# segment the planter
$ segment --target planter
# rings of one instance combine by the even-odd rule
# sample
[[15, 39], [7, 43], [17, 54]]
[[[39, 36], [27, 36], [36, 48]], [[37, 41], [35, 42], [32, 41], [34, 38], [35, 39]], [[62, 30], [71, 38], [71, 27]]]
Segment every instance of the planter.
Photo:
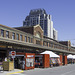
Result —
[[14, 65], [13, 61], [4, 61], [3, 64], [3, 70], [6, 71], [14, 70]]

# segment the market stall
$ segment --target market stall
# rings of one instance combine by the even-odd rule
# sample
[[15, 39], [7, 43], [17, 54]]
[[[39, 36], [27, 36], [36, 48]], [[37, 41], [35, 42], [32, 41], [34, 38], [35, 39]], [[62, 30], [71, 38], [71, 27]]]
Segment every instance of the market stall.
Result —
[[73, 55], [73, 63], [75, 63], [75, 55]]
[[43, 54], [49, 54], [50, 56], [50, 64], [51, 68], [53, 66], [58, 66], [60, 63], [60, 56], [51, 51], [47, 51], [40, 53]]
[[15, 68], [19, 69], [23, 69], [27, 70], [30, 69], [34, 69], [35, 65], [34, 62], [35, 64], [35, 54], [33, 53], [16, 53], [15, 62], [14, 60], [15, 66]]
[[74, 55], [71, 54], [67, 55], [67, 58], [68, 64], [72, 64], [73, 62], [73, 56]]

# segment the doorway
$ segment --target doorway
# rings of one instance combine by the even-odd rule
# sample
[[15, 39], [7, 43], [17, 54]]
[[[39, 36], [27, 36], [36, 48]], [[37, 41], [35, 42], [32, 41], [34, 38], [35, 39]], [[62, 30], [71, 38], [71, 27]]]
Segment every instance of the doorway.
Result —
[[14, 67], [17, 69], [25, 69], [25, 60], [24, 56], [16, 56], [14, 60]]

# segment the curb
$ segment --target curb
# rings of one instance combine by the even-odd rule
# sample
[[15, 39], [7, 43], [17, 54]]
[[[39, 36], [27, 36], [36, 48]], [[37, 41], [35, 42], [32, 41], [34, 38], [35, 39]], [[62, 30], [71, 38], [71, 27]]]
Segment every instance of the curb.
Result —
[[14, 72], [10, 73], [5, 74], [7, 75], [16, 74], [24, 72], [23, 70], [21, 71]]

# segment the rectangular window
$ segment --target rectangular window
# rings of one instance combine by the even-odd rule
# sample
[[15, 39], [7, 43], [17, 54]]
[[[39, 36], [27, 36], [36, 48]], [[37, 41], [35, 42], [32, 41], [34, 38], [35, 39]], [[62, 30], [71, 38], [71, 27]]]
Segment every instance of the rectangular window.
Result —
[[41, 42], [38, 40], [36, 40], [36, 44], [41, 45]]
[[1, 36], [4, 37], [4, 30], [1, 29]]
[[9, 31], [6, 31], [6, 38], [9, 38]]
[[22, 35], [20, 35], [20, 39], [22, 42]]
[[33, 39], [31, 37], [31, 43], [33, 43]]
[[48, 44], [45, 40], [43, 43], [43, 46], [48, 46]]
[[12, 38], [14, 41], [15, 37], [15, 33], [12, 33]]
[[25, 36], [25, 42], [27, 42], [27, 36]]
[[48, 47], [48, 42], [46, 42], [46, 43]]
[[16, 39], [19, 40], [19, 34], [16, 34]]
[[53, 43], [50, 43], [50, 47], [53, 47]]
[[30, 37], [28, 37], [28, 42], [30, 42]]

